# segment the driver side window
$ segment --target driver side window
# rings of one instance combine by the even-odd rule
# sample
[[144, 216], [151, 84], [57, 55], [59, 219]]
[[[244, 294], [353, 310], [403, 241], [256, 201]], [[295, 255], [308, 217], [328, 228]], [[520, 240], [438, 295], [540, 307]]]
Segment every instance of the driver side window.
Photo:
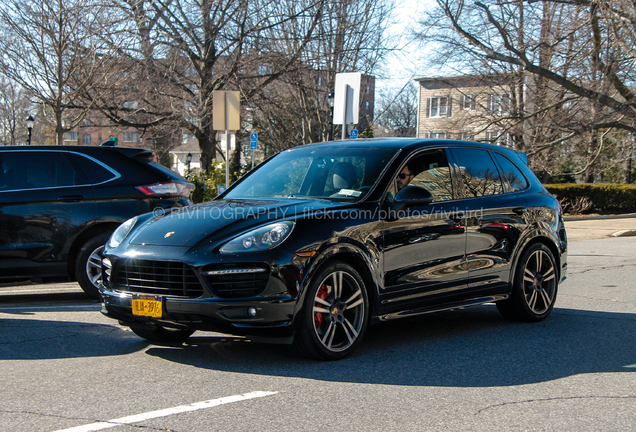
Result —
[[444, 201], [453, 199], [453, 191], [451, 175], [449, 166], [443, 150], [434, 150], [419, 154], [409, 160], [403, 167], [397, 176], [392, 187], [394, 192], [393, 195], [405, 186], [421, 187], [431, 193], [434, 202]]

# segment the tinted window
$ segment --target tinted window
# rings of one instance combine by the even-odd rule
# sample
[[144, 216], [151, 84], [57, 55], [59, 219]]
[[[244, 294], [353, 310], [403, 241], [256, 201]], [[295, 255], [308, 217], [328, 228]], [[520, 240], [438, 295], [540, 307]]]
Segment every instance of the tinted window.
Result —
[[80, 166], [84, 172], [89, 178], [91, 183], [98, 184], [114, 179], [117, 175], [102, 165], [84, 156], [80, 155], [73, 155], [74, 159]]
[[2, 175], [2, 184], [0, 184], [0, 190], [13, 190], [34, 189], [69, 186], [89, 183], [82, 172], [77, 172], [61, 152], [36, 152], [26, 151], [24, 152], [6, 152], [1, 155]]
[[477, 197], [503, 193], [503, 188], [500, 176], [494, 162], [487, 151], [478, 149], [453, 149], [453, 158], [456, 164], [456, 168], [463, 178], [464, 189], [467, 197]]
[[512, 191], [517, 191], [525, 189], [528, 185], [526, 179], [518, 168], [509, 159], [502, 155], [494, 152], [494, 156], [502, 171], [502, 175], [508, 182], [510, 186]]

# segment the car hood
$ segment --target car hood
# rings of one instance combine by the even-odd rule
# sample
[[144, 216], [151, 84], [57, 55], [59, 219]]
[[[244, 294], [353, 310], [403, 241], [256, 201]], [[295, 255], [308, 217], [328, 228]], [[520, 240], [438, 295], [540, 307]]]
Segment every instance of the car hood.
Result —
[[259, 200], [217, 200], [202, 204], [180, 208], [167, 213], [154, 216], [140, 225], [131, 235], [129, 242], [133, 244], [191, 247], [204, 242], [217, 242], [226, 241], [250, 229], [285, 218], [293, 218], [303, 215], [350, 206], [352, 203], [333, 202], [317, 200], [277, 199]]

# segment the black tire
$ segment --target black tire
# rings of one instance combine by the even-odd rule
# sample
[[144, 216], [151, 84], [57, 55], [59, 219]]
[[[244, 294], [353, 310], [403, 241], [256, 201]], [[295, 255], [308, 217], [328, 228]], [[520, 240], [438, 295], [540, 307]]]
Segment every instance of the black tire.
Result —
[[322, 360], [337, 360], [345, 357], [355, 350], [363, 338], [368, 322], [369, 311], [366, 287], [363, 280], [354, 268], [343, 262], [333, 261], [320, 270], [307, 291], [303, 308], [299, 330], [294, 339], [293, 345], [297, 352], [306, 357]]
[[543, 244], [537, 243], [532, 245], [522, 254], [516, 268], [512, 290], [510, 298], [496, 303], [499, 311], [506, 318], [513, 321], [530, 322], [539, 322], [548, 317], [552, 310], [557, 297], [558, 281], [558, 270], [555, 259], [550, 249]]
[[99, 299], [99, 292], [97, 286], [101, 281], [102, 275], [101, 262], [103, 249], [110, 236], [110, 232], [103, 232], [96, 236], [91, 238], [84, 243], [78, 252], [75, 263], [75, 276], [80, 286], [85, 293], [94, 298]]
[[131, 326], [131, 330], [138, 336], [151, 342], [159, 344], [173, 344], [182, 342], [186, 340], [195, 332], [194, 330], [178, 329], [171, 329], [158, 326], [145, 326], [143, 327]]

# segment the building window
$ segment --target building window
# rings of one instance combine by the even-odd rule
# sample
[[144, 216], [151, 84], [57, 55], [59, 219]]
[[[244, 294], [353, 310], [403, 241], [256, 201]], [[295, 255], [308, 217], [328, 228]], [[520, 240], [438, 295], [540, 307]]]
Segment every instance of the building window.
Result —
[[510, 134], [502, 132], [501, 130], [492, 130], [486, 132], [486, 140], [487, 142], [501, 146], [510, 146], [511, 142], [511, 138]]
[[67, 141], [77, 141], [78, 137], [78, 132], [67, 132], [65, 133], [64, 134], [64, 140]]
[[370, 87], [368, 86], [366, 86], [366, 93], [368, 94], [370, 91]]
[[98, 136], [98, 140], [101, 144], [103, 138], [102, 133], [99, 133]]
[[451, 98], [447, 96], [438, 96], [436, 97], [432, 97], [428, 99], [428, 117], [434, 118], [445, 117], [451, 117]]
[[503, 114], [509, 111], [510, 103], [510, 97], [508, 93], [501, 93], [497, 94], [489, 95], [488, 100], [488, 110], [494, 114]]
[[469, 131], [462, 131], [461, 134], [461, 140], [466, 141], [472, 141], [474, 138], [473, 132], [468, 130]]
[[138, 142], [139, 140], [139, 133], [137, 132], [130, 132], [128, 133], [124, 132], [123, 135], [123, 141], [126, 142]]
[[84, 134], [83, 137], [83, 144], [91, 144], [91, 138], [92, 138], [90, 134]]
[[462, 95], [460, 101], [460, 109], [467, 110], [474, 110], [475, 108], [475, 96], [466, 94], [467, 95]]
[[438, 139], [446, 139], [447, 135], [448, 134], [444, 131], [432, 131], [427, 134], [428, 139], [429, 138]]
[[370, 104], [367, 100], [365, 107], [366, 105], [366, 110], [369, 110]]

